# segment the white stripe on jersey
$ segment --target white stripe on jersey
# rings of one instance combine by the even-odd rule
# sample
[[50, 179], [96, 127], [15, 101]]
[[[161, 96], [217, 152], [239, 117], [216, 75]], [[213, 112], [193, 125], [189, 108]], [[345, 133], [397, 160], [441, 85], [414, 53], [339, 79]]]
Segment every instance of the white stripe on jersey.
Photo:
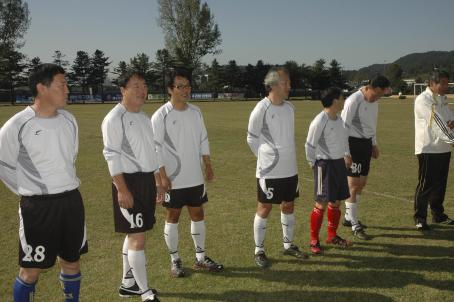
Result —
[[39, 118], [31, 107], [27, 107], [8, 120], [0, 130], [0, 179], [17, 194], [25, 196], [49, 194], [55, 194], [72, 190], [78, 187], [80, 182], [76, 175], [75, 164], [78, 148], [78, 128], [74, 116], [65, 110], [58, 110], [56, 116], [51, 118]]
[[367, 102], [364, 97], [364, 95], [360, 89], [348, 97], [345, 102], [341, 115], [346, 127], [350, 130], [349, 135], [350, 136], [358, 138], [371, 138], [373, 142], [373, 146], [377, 144], [376, 137], [376, 131], [378, 112], [378, 102]]
[[111, 176], [118, 175], [122, 173], [149, 172], [156, 171], [160, 165], [161, 161], [156, 151], [153, 131], [150, 120], [146, 114], [142, 112], [128, 112], [120, 102], [107, 114], [103, 121], [101, 126], [103, 137], [104, 146], [103, 153], [108, 165]]
[[174, 109], [172, 103], [169, 101], [158, 109], [153, 115], [151, 119], [158, 153], [162, 159], [168, 176], [171, 181], [173, 189], [192, 187], [204, 184], [204, 179], [201, 164], [201, 156], [210, 154], [208, 137], [202, 114], [199, 108], [191, 104], [187, 104], [186, 110], [178, 110]]
[[247, 136], [247, 141], [252, 151], [257, 157], [257, 161], [256, 178], [283, 178], [293, 176], [297, 174], [296, 156], [296, 151], [294, 137], [294, 107], [290, 102], [286, 101], [281, 105], [273, 105], [268, 98], [263, 98], [255, 107], [250, 116], [249, 120]]

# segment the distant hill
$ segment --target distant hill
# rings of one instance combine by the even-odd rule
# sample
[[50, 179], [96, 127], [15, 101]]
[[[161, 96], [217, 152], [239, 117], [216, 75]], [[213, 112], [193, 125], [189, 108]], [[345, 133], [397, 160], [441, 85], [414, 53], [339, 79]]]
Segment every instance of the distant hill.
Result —
[[346, 71], [344, 73], [348, 80], [355, 81], [367, 79], [378, 73], [382, 74], [388, 65], [393, 64], [397, 64], [403, 69], [403, 78], [415, 78], [420, 77], [424, 78], [426, 74], [433, 70], [434, 66], [437, 66], [445, 69], [452, 74], [454, 71], [454, 51], [431, 51], [423, 53], [414, 53], [404, 56], [389, 64], [375, 64], [362, 68], [358, 70]]

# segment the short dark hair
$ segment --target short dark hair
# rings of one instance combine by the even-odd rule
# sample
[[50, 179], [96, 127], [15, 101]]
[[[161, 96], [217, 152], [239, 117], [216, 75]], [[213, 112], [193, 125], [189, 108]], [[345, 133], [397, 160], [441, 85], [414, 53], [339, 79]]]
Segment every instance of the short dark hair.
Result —
[[33, 97], [36, 97], [38, 93], [37, 88], [37, 84], [42, 84], [48, 87], [50, 86], [55, 76], [59, 74], [65, 74], [65, 70], [62, 67], [55, 64], [45, 63], [40, 65], [30, 73], [29, 78], [29, 87]]
[[126, 87], [131, 78], [136, 77], [137, 77], [146, 81], [145, 75], [141, 72], [137, 71], [128, 71], [120, 75], [120, 76], [117, 81], [118, 86], [124, 88]]
[[385, 89], [390, 87], [390, 82], [388, 78], [382, 75], [377, 75], [370, 79], [369, 84], [372, 88], [378, 88]]
[[324, 108], [327, 108], [332, 106], [333, 102], [335, 99], [339, 99], [343, 94], [341, 89], [337, 87], [331, 87], [326, 90], [322, 92], [322, 94], [321, 101]]
[[433, 71], [432, 71], [429, 76], [429, 83], [432, 82], [438, 84], [442, 78], [445, 78], [449, 80], [449, 73], [444, 70], [441, 70], [437, 69]]
[[166, 87], [172, 89], [174, 86], [176, 77], [182, 77], [186, 79], [187, 79], [191, 84], [192, 80], [191, 74], [189, 70], [185, 68], [174, 68], [167, 74], [166, 79]]

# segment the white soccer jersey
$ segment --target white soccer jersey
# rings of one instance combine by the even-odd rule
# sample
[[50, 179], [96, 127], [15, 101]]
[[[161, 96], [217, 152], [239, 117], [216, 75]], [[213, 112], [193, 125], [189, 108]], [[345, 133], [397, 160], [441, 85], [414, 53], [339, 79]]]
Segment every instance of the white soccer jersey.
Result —
[[201, 163], [202, 156], [210, 154], [207, 132], [201, 111], [198, 107], [188, 103], [185, 110], [175, 110], [170, 100], [158, 109], [153, 115], [151, 120], [155, 136], [155, 143], [158, 151], [163, 161], [167, 175], [171, 181], [172, 189], [178, 189], [196, 186], [204, 184], [204, 180]]
[[25, 196], [55, 194], [76, 189], [81, 184], [76, 175], [75, 163], [78, 150], [78, 127], [74, 116], [66, 110], [58, 110], [56, 116], [51, 118], [39, 118], [31, 107], [27, 107], [7, 121], [0, 130], [0, 178], [14, 193]]
[[290, 177], [297, 174], [296, 151], [294, 137], [294, 107], [290, 102], [285, 101], [280, 105], [273, 105], [268, 98], [263, 98], [254, 108], [250, 116], [248, 128], [247, 141], [252, 151], [257, 157], [256, 177], [266, 179]]
[[309, 129], [305, 146], [306, 153], [306, 157], [311, 167], [314, 166], [316, 160], [321, 159], [339, 159], [344, 157], [350, 155], [348, 140], [348, 133], [341, 118], [337, 116], [335, 120], [330, 118], [326, 112], [322, 111], [315, 118], [311, 123]]
[[414, 109], [415, 121], [415, 154], [428, 153], [443, 153], [452, 151], [452, 144], [454, 144], [454, 132], [447, 125], [447, 121], [454, 121], [454, 112], [449, 109], [445, 96], [436, 95], [428, 88], [415, 99]]
[[161, 162], [156, 151], [152, 126], [148, 116], [142, 112], [128, 112], [120, 102], [107, 114], [102, 123], [102, 130], [104, 146], [103, 153], [108, 164], [110, 175], [113, 176], [124, 173], [147, 172], [155, 172], [159, 167]]
[[349, 136], [360, 138], [372, 139], [372, 144], [377, 146], [376, 131], [378, 112], [378, 102], [374, 102], [372, 103], [365, 100], [364, 95], [360, 89], [348, 97], [345, 102], [341, 116], [349, 132]]

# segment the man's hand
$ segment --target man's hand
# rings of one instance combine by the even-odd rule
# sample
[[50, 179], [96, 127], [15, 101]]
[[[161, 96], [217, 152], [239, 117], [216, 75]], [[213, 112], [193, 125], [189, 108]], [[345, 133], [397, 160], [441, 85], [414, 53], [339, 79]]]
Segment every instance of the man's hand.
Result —
[[378, 159], [379, 155], [380, 154], [379, 149], [377, 145], [373, 145], [375, 146], [372, 146], [372, 158], [377, 159]]
[[157, 185], [156, 188], [157, 195], [156, 196], [156, 203], [161, 204], [165, 201], [165, 195], [167, 191], [164, 186], [160, 185]]
[[134, 204], [134, 199], [132, 195], [128, 189], [122, 191], [118, 191], [118, 202], [120, 207], [126, 209], [128, 209], [133, 208]]
[[448, 123], [447, 124], [450, 129], [454, 129], [454, 121], [448, 121]]
[[212, 169], [211, 164], [207, 165], [205, 165], [205, 174], [207, 181], [212, 181], [214, 178], [214, 173]]
[[351, 156], [345, 156], [344, 159], [347, 170], [348, 168], [349, 170], [352, 164], [352, 160]]
[[171, 182], [169, 178], [168, 179], [167, 175], [162, 175], [161, 173], [161, 179], [162, 187], [163, 187], [165, 191], [170, 191], [171, 189]]

